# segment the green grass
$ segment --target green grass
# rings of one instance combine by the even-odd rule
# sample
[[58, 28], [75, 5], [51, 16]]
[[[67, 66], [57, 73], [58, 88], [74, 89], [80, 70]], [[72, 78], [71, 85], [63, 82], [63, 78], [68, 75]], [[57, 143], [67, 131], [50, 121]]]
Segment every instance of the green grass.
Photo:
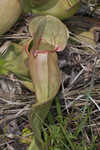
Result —
[[[60, 104], [58, 99], [56, 97], [56, 117], [51, 113], [48, 114], [48, 123], [47, 128], [43, 128], [44, 138], [45, 143], [48, 144], [49, 150], [96, 150], [95, 146], [97, 137], [93, 134], [93, 130], [89, 127], [88, 129], [87, 125], [91, 122], [90, 112], [93, 111], [88, 107], [88, 100], [87, 102], [83, 109], [83, 111], [79, 113], [78, 112], [76, 116], [74, 113], [75, 113], [74, 107], [73, 110], [68, 114], [62, 113], [61, 105]], [[85, 133], [88, 133], [88, 136], [90, 140], [90, 143], [88, 143], [86, 137], [85, 138]]]

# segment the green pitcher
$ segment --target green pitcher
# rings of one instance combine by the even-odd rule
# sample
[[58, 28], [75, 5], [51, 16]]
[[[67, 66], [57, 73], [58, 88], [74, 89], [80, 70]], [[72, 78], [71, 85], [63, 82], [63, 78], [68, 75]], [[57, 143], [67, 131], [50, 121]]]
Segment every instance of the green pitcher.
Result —
[[45, 150], [47, 149], [47, 145], [45, 145], [41, 137], [41, 125], [43, 124], [44, 120], [46, 117], [51, 105], [54, 98], [58, 92], [61, 82], [61, 73], [59, 69], [58, 62], [58, 60], [56, 52], [58, 52], [62, 51], [65, 47], [67, 43], [67, 41], [69, 37], [69, 32], [67, 28], [58, 18], [48, 15], [46, 16], [40, 16], [33, 18], [29, 24], [29, 28], [30, 38], [23, 41], [18, 45], [16, 44], [12, 44], [9, 48], [8, 52], [3, 56], [2, 57], [5, 61], [6, 63], [2, 64], [5, 69], [4, 75], [5, 74], [6, 74], [10, 71], [14, 72], [16, 75], [25, 76], [30, 80], [23, 81], [23, 84], [30, 89], [35, 92], [36, 96], [36, 103], [32, 105], [32, 107], [30, 111], [30, 116], [29, 114], [30, 121], [34, 134], [32, 142], [29, 148], [29, 150]]
[[31, 8], [33, 14], [43, 15], [47, 15], [48, 14], [54, 16], [55, 16], [61, 19], [65, 19], [71, 17], [78, 9], [80, 5], [80, 0], [47, 0], [49, 1], [45, 0], [25, 0], [25, 2], [24, 0], [25, 10], [28, 10], [28, 7]]
[[22, 0], [0, 0], [0, 35], [8, 31], [14, 24], [16, 22], [22, 11], [22, 4], [23, 6], [22, 2], [23, 4]]

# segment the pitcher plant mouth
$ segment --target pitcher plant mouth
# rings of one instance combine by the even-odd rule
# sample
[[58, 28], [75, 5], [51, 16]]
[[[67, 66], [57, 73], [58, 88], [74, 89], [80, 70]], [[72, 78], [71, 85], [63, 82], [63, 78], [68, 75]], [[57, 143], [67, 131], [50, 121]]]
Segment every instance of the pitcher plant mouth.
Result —
[[[56, 45], [54, 49], [52, 50], [53, 49], [49, 50], [45, 49], [46, 50], [38, 50], [38, 47], [36, 50], [33, 45], [33, 40], [29, 40], [31, 41], [28, 41], [25, 47], [25, 50], [28, 56], [30, 56], [31, 53], [35, 58], [38, 54], [46, 54], [51, 53], [58, 52], [62, 51], [61, 47]], [[38, 44], [40, 44], [40, 43], [43, 39], [44, 38], [40, 38], [40, 41], [39, 39]]]

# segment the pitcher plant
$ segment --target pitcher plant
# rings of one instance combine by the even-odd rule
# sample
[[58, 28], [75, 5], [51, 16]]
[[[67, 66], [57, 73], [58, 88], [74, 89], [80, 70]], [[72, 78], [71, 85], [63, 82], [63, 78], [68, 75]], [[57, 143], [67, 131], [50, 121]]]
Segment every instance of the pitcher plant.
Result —
[[17, 20], [21, 14], [22, 13], [23, 1], [21, 0], [11, 0], [13, 1], [9, 0], [0, 0], [0, 35], [8, 31], [14, 24]]
[[24, 5], [25, 11], [29, 11], [29, 9], [31, 9], [33, 14], [43, 15], [47, 15], [47, 14], [58, 17], [59, 18], [64, 20], [65, 19], [70, 17], [74, 14], [75, 14], [78, 9], [80, 5], [80, 0], [47, 0], [49, 1], [45, 0], [29, 0], [31, 1], [27, 0], [24, 0]]
[[69, 37], [69, 32], [67, 28], [58, 18], [52, 16], [46, 15], [48, 16], [40, 16], [33, 18], [29, 24], [29, 28], [30, 38], [26, 40], [21, 42], [22, 43], [18, 45], [13, 43], [9, 48], [8, 52], [3, 56], [2, 57], [7, 62], [2, 66], [5, 68], [5, 72], [2, 74], [6, 74], [10, 71], [15, 73], [18, 77], [20, 76], [24, 76], [29, 80], [25, 80], [24, 79], [23, 84], [31, 90], [35, 92], [36, 96], [36, 102], [32, 107], [30, 111], [29, 119], [34, 133], [33, 139], [31, 144], [28, 150], [45, 150], [47, 149], [47, 145], [45, 145], [41, 137], [41, 126], [43, 123], [46, 117], [51, 105], [54, 98], [58, 92], [60, 87], [61, 81], [61, 71], [59, 70], [57, 54], [55, 53], [62, 51], [65, 47], [67, 43], [67, 41]]

